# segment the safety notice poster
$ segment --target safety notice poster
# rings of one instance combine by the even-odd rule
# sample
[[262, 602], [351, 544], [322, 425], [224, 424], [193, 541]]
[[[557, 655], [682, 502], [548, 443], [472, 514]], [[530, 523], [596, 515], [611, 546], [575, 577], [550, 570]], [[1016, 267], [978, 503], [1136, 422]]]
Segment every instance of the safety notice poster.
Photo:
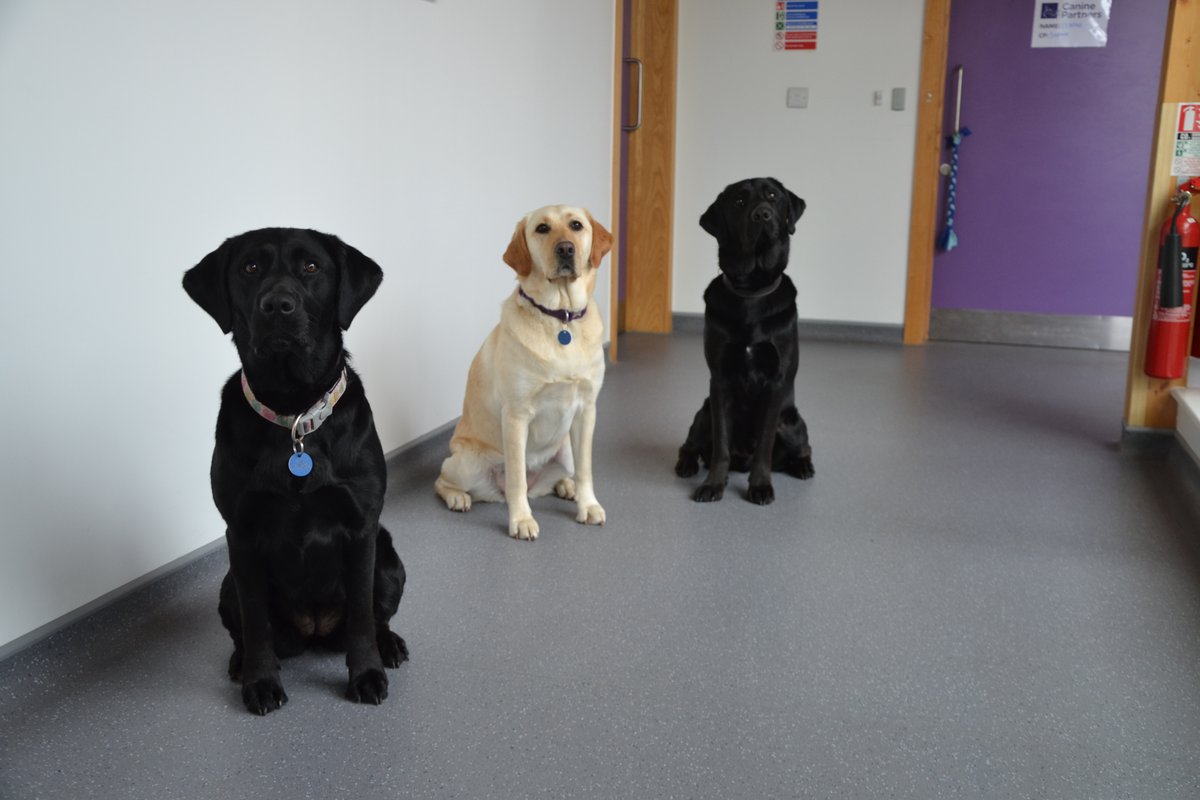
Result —
[[1176, 120], [1175, 143], [1172, 161], [1171, 175], [1185, 177], [1200, 176], [1200, 103], [1179, 103]]
[[774, 47], [775, 51], [815, 50], [817, 46], [818, 20], [818, 0], [772, 0], [775, 9], [774, 32]]
[[1035, 0], [1032, 40], [1032, 48], [1106, 47], [1107, 42], [1107, 29], [1113, 0]]

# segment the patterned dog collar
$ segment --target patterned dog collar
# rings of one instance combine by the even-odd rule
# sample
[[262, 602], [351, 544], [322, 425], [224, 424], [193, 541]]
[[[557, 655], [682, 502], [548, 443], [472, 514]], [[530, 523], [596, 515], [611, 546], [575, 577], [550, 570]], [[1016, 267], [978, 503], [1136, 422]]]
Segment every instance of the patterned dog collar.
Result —
[[306, 411], [298, 415], [278, 414], [260, 402], [252, 392], [245, 372], [241, 372], [241, 383], [244, 395], [251, 407], [263, 418], [282, 427], [291, 430], [293, 438], [297, 440], [315, 431], [332, 413], [334, 406], [343, 395], [348, 383], [346, 371], [344, 367], [338, 380], [330, 390], [324, 394], [320, 400]]

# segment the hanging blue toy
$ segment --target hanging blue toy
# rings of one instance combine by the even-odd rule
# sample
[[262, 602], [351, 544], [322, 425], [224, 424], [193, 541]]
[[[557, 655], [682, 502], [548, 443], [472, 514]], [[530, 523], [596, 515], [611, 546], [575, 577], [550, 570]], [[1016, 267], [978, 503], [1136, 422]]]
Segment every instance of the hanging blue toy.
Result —
[[958, 245], [958, 239], [954, 226], [957, 205], [956, 196], [960, 145], [965, 137], [971, 135], [971, 130], [961, 126], [960, 117], [961, 113], [963, 78], [964, 67], [960, 65], [956, 68], [957, 80], [957, 89], [954, 126], [954, 134], [947, 138], [951, 153], [948, 175], [948, 183], [946, 199], [946, 220], [944, 229], [939, 239], [939, 247], [948, 252]]
[[954, 227], [956, 208], [956, 196], [959, 155], [959, 148], [963, 139], [971, 134], [970, 129], [964, 127], [959, 129], [953, 136], [948, 137], [951, 153], [946, 205], [946, 218], [945, 227], [939, 241], [940, 247], [946, 251], [950, 251], [959, 243]]

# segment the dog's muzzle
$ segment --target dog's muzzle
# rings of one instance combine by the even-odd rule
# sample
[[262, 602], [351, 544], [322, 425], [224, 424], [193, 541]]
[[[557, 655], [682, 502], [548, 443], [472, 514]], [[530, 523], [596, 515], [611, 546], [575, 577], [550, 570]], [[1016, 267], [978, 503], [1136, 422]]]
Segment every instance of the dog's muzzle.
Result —
[[752, 209], [750, 213], [750, 221], [756, 224], [763, 225], [773, 222], [776, 218], [776, 213], [773, 207], [767, 202], [761, 202]]
[[576, 263], [576, 248], [573, 242], [565, 241], [560, 241], [555, 246], [555, 256], [557, 264], [555, 272], [557, 277], [573, 277], [577, 274]]
[[300, 295], [283, 284], [264, 289], [259, 295], [255, 303], [255, 311], [252, 323], [252, 333], [255, 350], [261, 353], [279, 353], [305, 346], [304, 333], [307, 327], [307, 318]]

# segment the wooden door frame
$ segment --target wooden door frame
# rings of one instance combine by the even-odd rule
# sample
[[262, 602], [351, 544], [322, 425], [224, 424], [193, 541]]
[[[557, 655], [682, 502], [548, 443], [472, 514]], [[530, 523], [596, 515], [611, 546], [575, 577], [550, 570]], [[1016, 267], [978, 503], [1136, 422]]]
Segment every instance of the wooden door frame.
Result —
[[610, 229], [615, 242], [610, 254], [609, 336], [609, 359], [615, 362], [618, 357], [618, 339], [623, 327], [621, 315], [620, 276], [622, 265], [620, 242], [623, 232], [620, 225], [622, 196], [621, 167], [623, 113], [624, 35], [624, 6], [630, 0], [614, 0], [614, 28], [613, 133], [611, 186], [611, 222]]
[[928, 340], [930, 323], [934, 249], [941, 182], [938, 169], [942, 160], [944, 136], [943, 131], [946, 74], [951, 0], [926, 0], [923, 25], [917, 128], [914, 163], [903, 335], [905, 345], [922, 344]]
[[1163, 54], [1163, 64], [1159, 95], [1159, 112], [1148, 180], [1140, 264], [1138, 275], [1123, 422], [1126, 429], [1175, 429], [1177, 407], [1170, 390], [1187, 384], [1187, 363], [1185, 359], [1184, 376], [1174, 380], [1151, 378], [1144, 373], [1145, 355], [1151, 312], [1152, 297], [1157, 278], [1159, 228], [1167, 213], [1170, 194], [1180, 180], [1170, 175], [1177, 103], [1200, 101], [1200, 0], [1173, 0], [1169, 12]]

